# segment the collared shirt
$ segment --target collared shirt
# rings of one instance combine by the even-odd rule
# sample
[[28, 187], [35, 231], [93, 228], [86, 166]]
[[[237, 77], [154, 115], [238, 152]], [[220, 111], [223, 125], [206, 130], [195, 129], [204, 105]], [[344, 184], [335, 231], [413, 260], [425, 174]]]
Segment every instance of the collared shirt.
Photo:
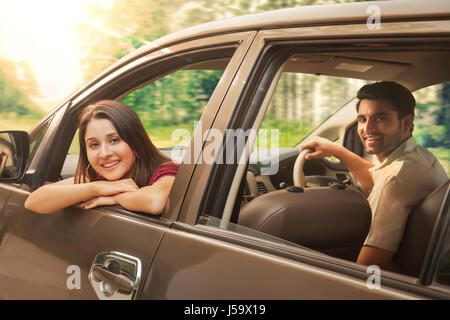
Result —
[[447, 181], [448, 177], [438, 160], [425, 148], [417, 145], [413, 137], [411, 136], [394, 149], [383, 162], [369, 169], [374, 185], [368, 199], [372, 212], [372, 223], [364, 245], [371, 246], [389, 251], [396, 252], [401, 241], [409, 214], [436, 188]]

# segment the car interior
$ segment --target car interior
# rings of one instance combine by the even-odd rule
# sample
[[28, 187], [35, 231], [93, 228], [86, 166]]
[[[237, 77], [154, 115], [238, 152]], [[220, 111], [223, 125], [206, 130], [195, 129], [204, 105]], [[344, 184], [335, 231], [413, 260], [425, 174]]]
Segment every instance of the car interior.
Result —
[[[332, 256], [355, 262], [371, 224], [371, 211], [366, 199], [359, 190], [357, 183], [343, 165], [326, 159], [303, 161], [301, 169], [306, 177], [306, 186], [301, 189], [293, 186], [299, 169], [295, 166], [299, 159], [299, 147], [315, 136], [325, 137], [332, 141], [340, 141], [348, 149], [369, 160], [371, 156], [365, 153], [356, 131], [356, 99], [352, 99], [328, 119], [320, 125], [295, 147], [279, 150], [279, 173], [268, 176], [260, 175], [262, 163], [253, 163], [249, 165], [241, 195], [236, 196], [242, 200], [238, 214], [231, 214], [230, 218], [238, 216], [237, 223], [242, 226], [257, 230]], [[344, 77], [374, 81], [389, 80], [401, 83], [412, 91], [449, 81], [450, 54], [447, 49], [442, 51], [431, 51], [401, 52], [393, 51], [371, 52], [337, 52], [314, 54], [295, 54], [289, 58], [282, 71]], [[443, 202], [449, 194], [448, 180], [421, 203], [411, 214], [405, 232], [403, 239], [390, 270], [415, 277], [419, 276], [427, 248]]]

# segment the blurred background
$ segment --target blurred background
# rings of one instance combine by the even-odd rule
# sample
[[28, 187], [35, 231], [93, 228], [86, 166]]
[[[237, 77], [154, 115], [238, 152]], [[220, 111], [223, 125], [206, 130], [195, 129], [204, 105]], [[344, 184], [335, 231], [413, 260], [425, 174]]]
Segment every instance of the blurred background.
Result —
[[[0, 0], [0, 130], [28, 130], [37, 124], [42, 117], [55, 108], [72, 92], [129, 52], [164, 35], [194, 25], [227, 17], [297, 6], [352, 2], [357, 1], [335, 0], [40, 0]], [[331, 78], [319, 83], [314, 77], [286, 74], [282, 79], [274, 101], [281, 102], [273, 105], [264, 127], [294, 132], [287, 141], [280, 141], [280, 147], [294, 145], [310, 130], [324, 120], [320, 115], [331, 104], [335, 106], [342, 105], [354, 96], [361, 83], [353, 83]], [[178, 119], [169, 116], [163, 121], [152, 122], [152, 112], [169, 112], [178, 105], [175, 97], [165, 99], [163, 95], [168, 95], [177, 88], [177, 80], [198, 87], [190, 99], [193, 116], [201, 112], [205, 99], [200, 97], [199, 92], [206, 96], [210, 95], [221, 75], [218, 70], [194, 76], [186, 75], [169, 79], [155, 87], [128, 97], [124, 102], [140, 114], [139, 105], [145, 104], [150, 110], [143, 122], [148, 129], [152, 128], [153, 139], [158, 139], [158, 132], [163, 132], [161, 136], [178, 127], [181, 122], [189, 122], [189, 118]], [[449, 168], [450, 158], [450, 89], [448, 83], [427, 88], [415, 93], [418, 104], [414, 132], [417, 142], [431, 149]], [[334, 101], [323, 100], [320, 105], [313, 100], [316, 96], [329, 97]], [[300, 109], [300, 105], [308, 106], [314, 110]], [[443, 103], [448, 108], [435, 108]], [[281, 119], [292, 119], [288, 123]], [[301, 90], [302, 94], [295, 93]]]

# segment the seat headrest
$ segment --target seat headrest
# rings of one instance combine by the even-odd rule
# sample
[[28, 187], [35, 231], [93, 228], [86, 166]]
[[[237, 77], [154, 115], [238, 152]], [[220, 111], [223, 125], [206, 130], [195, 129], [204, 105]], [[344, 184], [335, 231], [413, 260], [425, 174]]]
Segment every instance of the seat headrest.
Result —
[[355, 260], [369, 230], [371, 222], [371, 212], [369, 204], [362, 194], [354, 190], [342, 190], [325, 187], [309, 188], [300, 193], [291, 192], [284, 190], [274, 191], [256, 198], [243, 207], [239, 215], [239, 224], [307, 247], [328, 254], [350, 260]]

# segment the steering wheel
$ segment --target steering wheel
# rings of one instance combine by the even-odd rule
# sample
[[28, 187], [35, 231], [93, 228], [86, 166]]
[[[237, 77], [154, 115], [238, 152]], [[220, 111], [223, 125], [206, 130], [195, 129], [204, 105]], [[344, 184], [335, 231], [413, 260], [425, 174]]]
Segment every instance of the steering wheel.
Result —
[[306, 179], [303, 170], [304, 164], [306, 160], [306, 155], [314, 151], [310, 149], [305, 149], [298, 155], [294, 165], [293, 173], [293, 177], [294, 185], [300, 187], [305, 188], [306, 184]]

